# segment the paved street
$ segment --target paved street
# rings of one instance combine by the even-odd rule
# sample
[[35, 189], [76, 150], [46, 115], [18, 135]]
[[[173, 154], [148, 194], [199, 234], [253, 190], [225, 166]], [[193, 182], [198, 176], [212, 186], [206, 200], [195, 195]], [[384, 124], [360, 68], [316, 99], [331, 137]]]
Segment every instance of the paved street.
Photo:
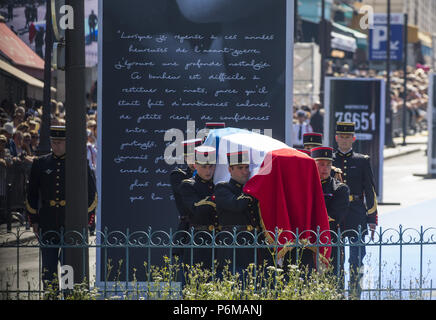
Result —
[[[19, 281], [18, 285], [21, 290], [25, 291], [31, 288], [30, 290], [38, 290], [38, 278], [40, 267], [40, 258], [39, 249], [34, 247], [36, 243], [35, 239], [24, 243], [28, 248], [1, 248], [0, 253], [0, 290], [4, 292], [8, 286], [8, 290], [17, 290], [17, 276], [19, 276], [18, 281]], [[92, 282], [95, 277], [95, 266], [96, 248], [89, 248], [90, 270], [90, 278]], [[95, 242], [95, 237], [90, 238], [91, 243]], [[19, 255], [19, 266], [17, 263], [17, 255]], [[0, 300], [6, 298], [1, 296], [0, 296]], [[10, 235], [13, 239], [16, 236]]]
[[[427, 170], [427, 159], [423, 151], [407, 155], [385, 161], [384, 170], [384, 197], [383, 202], [390, 203], [398, 203], [402, 205], [379, 205], [379, 225], [377, 230], [376, 241], [378, 241], [379, 233], [381, 227], [383, 243], [400, 243], [399, 231], [400, 224], [404, 231], [402, 240], [405, 244], [400, 251], [400, 246], [384, 246], [381, 255], [381, 270], [379, 270], [379, 260], [380, 248], [376, 246], [367, 247], [365, 274], [363, 281], [365, 288], [372, 282], [372, 288], [379, 280], [379, 275], [384, 286], [390, 285], [395, 288], [417, 288], [420, 284], [425, 288], [432, 284], [434, 289], [436, 281], [436, 245], [424, 245], [421, 249], [420, 245], [410, 245], [420, 240], [419, 228], [423, 227], [424, 234], [423, 241], [430, 241], [432, 235], [436, 235], [436, 179], [426, 179], [415, 174], [425, 174]], [[431, 297], [435, 298], [436, 294], [434, 290]], [[422, 269], [422, 278], [418, 275]], [[404, 294], [401, 298], [408, 298]], [[400, 265], [402, 274], [400, 276]]]

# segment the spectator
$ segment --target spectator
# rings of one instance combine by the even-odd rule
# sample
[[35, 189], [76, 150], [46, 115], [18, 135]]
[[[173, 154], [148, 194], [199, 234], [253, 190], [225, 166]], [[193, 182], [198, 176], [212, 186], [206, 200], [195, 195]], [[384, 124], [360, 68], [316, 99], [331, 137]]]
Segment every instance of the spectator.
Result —
[[322, 107], [320, 102], [316, 101], [313, 106], [312, 108], [313, 112], [310, 119], [310, 126], [312, 127], [313, 131], [319, 133], [323, 133], [323, 129], [324, 115], [321, 109]]
[[39, 142], [39, 135], [37, 131], [30, 131], [31, 137], [30, 149], [31, 149], [33, 155], [36, 155], [36, 152], [38, 148]]
[[0, 134], [0, 223], [7, 222], [6, 215], [6, 204], [7, 186], [7, 182], [8, 168], [12, 165], [12, 160], [9, 151], [6, 147], [7, 143], [7, 139], [5, 135]]
[[22, 149], [23, 137], [23, 133], [20, 131], [15, 131], [13, 134], [10, 147], [10, 152], [13, 157], [17, 157], [21, 155], [23, 150]]
[[37, 124], [37, 122], [33, 120], [28, 120], [28, 124], [29, 128], [28, 130], [29, 132], [32, 131], [36, 131], [37, 129], [36, 130]]
[[98, 19], [93, 10], [91, 10], [91, 14], [89, 15], [88, 20], [90, 36], [90, 41], [92, 42], [97, 40], [95, 36], [96, 28], [98, 21]]
[[25, 120], [25, 111], [24, 107], [20, 106], [21, 107], [17, 107], [15, 111], [13, 116], [13, 120], [14, 128], [15, 128], [21, 123]]
[[25, 133], [29, 131], [29, 127], [27, 123], [25, 122], [20, 123], [16, 128], [16, 131], [22, 131], [20, 132]]
[[97, 150], [95, 144], [95, 138], [92, 133], [90, 129], [87, 129], [87, 134], [88, 138], [87, 145], [87, 157], [89, 164], [90, 168], [96, 173], [97, 159]]
[[44, 30], [40, 29], [38, 30], [37, 30], [35, 38], [35, 50], [38, 55], [42, 58], [44, 58], [43, 50], [44, 40]]
[[29, 156], [33, 156], [33, 153], [31, 147], [31, 135], [29, 132], [25, 132], [23, 135], [23, 139], [22, 148], [25, 153]]
[[309, 132], [313, 132], [313, 130], [307, 120], [307, 114], [306, 112], [302, 110], [298, 110], [296, 113], [297, 118], [297, 122], [293, 125], [294, 132], [293, 133], [293, 144], [296, 145], [303, 145], [303, 136], [304, 134]]

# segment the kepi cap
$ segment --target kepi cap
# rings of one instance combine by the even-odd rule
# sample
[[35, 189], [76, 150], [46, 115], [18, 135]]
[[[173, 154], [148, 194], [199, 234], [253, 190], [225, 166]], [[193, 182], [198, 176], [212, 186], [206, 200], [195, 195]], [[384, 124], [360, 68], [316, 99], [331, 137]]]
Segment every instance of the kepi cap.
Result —
[[66, 127], [64, 126], [51, 126], [50, 129], [50, 138], [53, 139], [57, 139], [64, 140], [66, 137]]
[[337, 122], [336, 125], [336, 133], [354, 134], [355, 132], [355, 123], [353, 122]]
[[333, 157], [333, 149], [329, 147], [316, 147], [311, 150], [311, 157], [316, 160], [328, 160], [332, 161], [333, 160], [332, 155]]
[[189, 155], [193, 155], [194, 153], [195, 148], [201, 145], [202, 143], [202, 139], [190, 139], [182, 142], [182, 144], [184, 148], [184, 154], [185, 156]]
[[303, 136], [303, 142], [304, 146], [308, 145], [312, 145], [321, 146], [322, 144], [322, 139], [323, 135], [320, 133], [316, 133], [310, 132], [312, 133], [305, 133]]
[[203, 146], [203, 145], [195, 148], [195, 163], [202, 164], [216, 164], [216, 150], [214, 147], [208, 146]]

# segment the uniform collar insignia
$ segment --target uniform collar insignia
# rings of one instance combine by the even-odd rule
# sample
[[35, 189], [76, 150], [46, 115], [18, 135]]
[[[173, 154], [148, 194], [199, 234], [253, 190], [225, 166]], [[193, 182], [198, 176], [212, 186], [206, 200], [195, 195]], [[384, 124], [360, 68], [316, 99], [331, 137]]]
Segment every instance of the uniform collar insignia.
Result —
[[353, 150], [352, 149], [345, 153], [342, 152], [338, 149], [337, 151], [340, 156], [344, 157], [348, 157], [352, 156], [353, 152]]
[[54, 172], [50, 169], [48, 169], [45, 171], [47, 174], [51, 174], [49, 173]]
[[322, 184], [327, 183], [330, 179], [330, 177], [327, 178], [322, 180], [321, 181]]

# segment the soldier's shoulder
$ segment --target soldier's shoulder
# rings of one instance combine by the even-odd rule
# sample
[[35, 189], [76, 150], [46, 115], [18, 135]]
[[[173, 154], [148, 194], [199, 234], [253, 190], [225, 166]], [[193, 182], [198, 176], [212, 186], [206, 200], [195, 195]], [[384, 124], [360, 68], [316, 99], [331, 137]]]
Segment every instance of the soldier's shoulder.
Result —
[[229, 182], [223, 181], [219, 182], [216, 184], [216, 187], [227, 187], [229, 186]]
[[355, 152], [354, 154], [353, 152], [353, 157], [357, 159], [369, 160], [370, 158], [370, 156], [365, 154]]
[[189, 178], [189, 177], [186, 171], [179, 167], [177, 167], [170, 172], [170, 176], [176, 178], [176, 177], [183, 178]]
[[37, 157], [37, 159], [46, 160], [50, 160], [52, 158], [52, 154], [50, 153], [43, 155]]
[[185, 179], [184, 179], [181, 181], [181, 185], [194, 185], [195, 183], [195, 179], [193, 178], [187, 178]]
[[51, 158], [51, 154], [48, 154], [44, 155], [38, 156], [33, 159], [33, 162], [35, 165], [43, 163], [46, 163], [50, 161], [52, 157]]
[[229, 182], [221, 181], [222, 182], [218, 182], [215, 186], [215, 191], [219, 191], [218, 192], [221, 190], [227, 189], [231, 189], [231, 186]]
[[180, 167], [177, 167], [173, 169], [170, 174], [186, 174], [186, 171]]

